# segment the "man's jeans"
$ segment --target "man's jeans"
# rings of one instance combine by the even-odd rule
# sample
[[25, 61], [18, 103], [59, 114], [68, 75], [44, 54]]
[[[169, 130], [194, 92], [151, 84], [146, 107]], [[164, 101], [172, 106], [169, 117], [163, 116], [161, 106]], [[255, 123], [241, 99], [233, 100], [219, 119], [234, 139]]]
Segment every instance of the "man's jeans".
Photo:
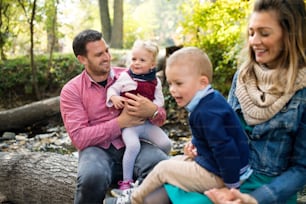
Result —
[[[107, 150], [97, 147], [88, 147], [79, 153], [77, 185], [74, 204], [100, 204], [103, 202], [106, 193], [110, 186], [116, 184], [117, 180], [122, 180], [122, 161], [124, 150], [124, 148], [117, 150], [112, 146]], [[142, 142], [141, 149], [136, 159], [134, 170], [134, 177], [141, 182], [153, 167], [160, 161], [169, 158], [166, 154], [158, 148], [148, 143]]]

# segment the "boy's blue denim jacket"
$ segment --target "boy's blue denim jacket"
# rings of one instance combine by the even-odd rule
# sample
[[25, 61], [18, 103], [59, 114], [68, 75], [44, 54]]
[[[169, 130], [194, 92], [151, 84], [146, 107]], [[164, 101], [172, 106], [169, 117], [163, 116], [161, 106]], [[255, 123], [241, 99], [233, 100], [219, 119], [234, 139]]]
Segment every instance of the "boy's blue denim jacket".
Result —
[[[269, 176], [275, 177], [273, 181], [269, 184], [264, 185], [251, 193], [251, 194], [260, 204], [265, 203], [284, 203], [288, 198], [296, 193], [306, 184], [306, 88], [303, 88], [295, 93], [295, 94], [282, 110], [267, 122], [253, 126], [252, 130], [248, 132], [250, 151], [250, 164], [255, 173], [263, 174]], [[234, 110], [241, 116], [241, 107], [235, 94], [238, 71], [234, 77], [231, 89], [229, 94], [228, 101]]]

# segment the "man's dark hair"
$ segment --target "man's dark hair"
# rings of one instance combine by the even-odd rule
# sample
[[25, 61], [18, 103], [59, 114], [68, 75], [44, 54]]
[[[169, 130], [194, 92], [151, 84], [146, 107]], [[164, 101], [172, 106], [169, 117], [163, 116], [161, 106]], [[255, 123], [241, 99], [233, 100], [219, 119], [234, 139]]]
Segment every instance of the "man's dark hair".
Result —
[[102, 33], [95, 30], [88, 29], [81, 32], [74, 38], [73, 43], [73, 48], [74, 54], [77, 58], [78, 55], [85, 56], [87, 55], [87, 52], [86, 47], [87, 43], [101, 40], [103, 37]]

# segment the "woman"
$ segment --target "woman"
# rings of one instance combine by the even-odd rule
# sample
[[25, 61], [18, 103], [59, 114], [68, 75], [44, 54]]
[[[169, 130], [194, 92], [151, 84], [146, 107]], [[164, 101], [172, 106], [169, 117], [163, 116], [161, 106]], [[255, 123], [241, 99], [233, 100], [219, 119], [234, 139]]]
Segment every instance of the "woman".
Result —
[[[305, 4], [303, 0], [256, 0], [248, 25], [248, 58], [235, 75], [229, 95], [229, 102], [240, 118], [248, 134], [250, 150], [250, 163], [254, 171], [250, 178], [243, 183], [240, 190], [214, 189], [204, 193], [215, 203], [246, 203], [250, 204], [263, 203], [296, 203], [296, 193], [306, 185], [306, 53], [306, 17]], [[173, 204], [194, 200], [198, 203], [210, 203], [206, 197], [199, 193], [185, 192], [173, 186], [165, 185], [167, 192]]]

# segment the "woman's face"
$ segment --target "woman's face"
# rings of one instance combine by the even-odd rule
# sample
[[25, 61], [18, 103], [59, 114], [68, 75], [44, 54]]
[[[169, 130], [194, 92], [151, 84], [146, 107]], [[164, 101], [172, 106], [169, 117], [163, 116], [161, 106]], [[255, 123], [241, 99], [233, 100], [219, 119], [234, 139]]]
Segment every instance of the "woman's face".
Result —
[[256, 61], [261, 64], [265, 64], [272, 69], [278, 63], [276, 63], [281, 55], [282, 50], [284, 46], [283, 45], [283, 32], [281, 26], [279, 25], [278, 18], [276, 12], [272, 11], [265, 11], [261, 12], [254, 12], [250, 18], [248, 31], [249, 35], [249, 45], [254, 52]]

